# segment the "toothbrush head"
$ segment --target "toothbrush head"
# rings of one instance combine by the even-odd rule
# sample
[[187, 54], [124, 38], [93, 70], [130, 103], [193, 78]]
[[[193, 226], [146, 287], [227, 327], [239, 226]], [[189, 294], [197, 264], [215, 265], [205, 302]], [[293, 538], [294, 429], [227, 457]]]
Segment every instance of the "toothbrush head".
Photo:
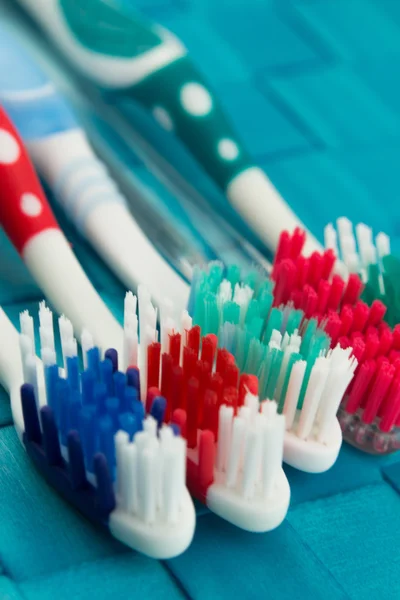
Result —
[[145, 416], [144, 409], [139, 397], [138, 380], [117, 370], [118, 357], [115, 351], [109, 350], [102, 361], [99, 349], [92, 345], [89, 334], [85, 333], [83, 343], [86, 354], [86, 369], [80, 372], [76, 344], [69, 321], [61, 316], [59, 323], [64, 369], [60, 370], [56, 363], [52, 314], [42, 303], [39, 310], [41, 349], [45, 378], [45, 390], [38, 384], [36, 360], [32, 352], [33, 326], [32, 318], [26, 312], [21, 315], [22, 333], [20, 337], [25, 384], [20, 388], [24, 423], [23, 442], [28, 453], [36, 466], [50, 484], [91, 521], [108, 528], [112, 535], [128, 546], [151, 557], [162, 559], [170, 558], [183, 552], [192, 541], [195, 525], [195, 513], [192, 501], [185, 485], [186, 443], [171, 426], [163, 425], [164, 413], [159, 413], [159, 422], [152, 416]]

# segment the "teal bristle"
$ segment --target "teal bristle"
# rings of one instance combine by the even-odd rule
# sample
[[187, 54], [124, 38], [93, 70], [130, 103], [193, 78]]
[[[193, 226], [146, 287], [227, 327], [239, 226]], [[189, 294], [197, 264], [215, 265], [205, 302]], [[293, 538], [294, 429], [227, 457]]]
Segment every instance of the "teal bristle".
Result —
[[239, 324], [240, 316], [240, 308], [238, 304], [231, 301], [224, 304], [223, 309], [223, 322], [228, 322], [236, 325]]
[[239, 283], [240, 279], [240, 269], [237, 265], [233, 264], [234, 265], [229, 266], [227, 270], [226, 279], [231, 283], [232, 289], [234, 289], [236, 284]]
[[281, 332], [283, 320], [283, 310], [276, 308], [272, 308], [266, 327], [265, 332], [263, 338], [263, 343], [268, 344], [271, 338], [272, 331], [276, 330]]
[[290, 355], [286, 369], [283, 379], [282, 389], [278, 391], [276, 398], [275, 398], [278, 404], [278, 412], [282, 413], [285, 400], [288, 388], [291, 373], [294, 365], [297, 361], [302, 360], [302, 357], [300, 353], [295, 353], [295, 352]]

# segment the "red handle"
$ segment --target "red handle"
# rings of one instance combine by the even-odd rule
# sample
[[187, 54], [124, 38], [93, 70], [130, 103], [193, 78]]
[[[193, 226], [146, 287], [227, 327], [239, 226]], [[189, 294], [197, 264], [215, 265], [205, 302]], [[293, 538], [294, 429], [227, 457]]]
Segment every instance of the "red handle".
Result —
[[23, 143], [11, 121], [0, 105], [0, 224], [4, 229], [19, 253], [21, 254], [26, 244], [36, 235], [48, 229], [60, 229], [48, 203], [38, 178]]

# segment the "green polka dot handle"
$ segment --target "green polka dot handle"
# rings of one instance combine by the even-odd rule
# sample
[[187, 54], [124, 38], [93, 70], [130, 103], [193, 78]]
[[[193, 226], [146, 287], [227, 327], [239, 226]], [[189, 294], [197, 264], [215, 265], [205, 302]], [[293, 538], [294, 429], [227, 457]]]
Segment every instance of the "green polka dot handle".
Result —
[[[261, 169], [255, 166], [239, 139], [217, 100], [191, 61], [186, 49], [176, 37], [161, 26], [146, 21], [133, 10], [131, 0], [30, 0], [19, 0], [39, 22], [77, 68], [98, 85], [121, 95], [131, 95], [149, 110], [160, 125], [177, 135], [226, 195], [230, 202], [259, 236], [270, 248], [276, 249], [281, 229], [292, 229], [302, 225], [277, 192]], [[318, 243], [308, 235], [311, 249], [319, 248]]]

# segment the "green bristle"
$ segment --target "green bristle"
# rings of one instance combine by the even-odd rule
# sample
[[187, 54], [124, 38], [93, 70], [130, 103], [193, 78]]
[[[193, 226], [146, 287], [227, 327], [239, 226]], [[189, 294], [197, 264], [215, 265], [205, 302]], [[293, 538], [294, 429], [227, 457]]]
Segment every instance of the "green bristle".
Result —
[[239, 324], [240, 314], [240, 307], [236, 302], [229, 301], [224, 304], [223, 309], [223, 322], [229, 322], [235, 324]]
[[264, 324], [263, 320], [260, 318], [255, 318], [252, 322], [246, 325], [245, 329], [251, 337], [253, 337], [259, 340], [261, 339], [261, 335]]
[[208, 285], [210, 291], [216, 293], [221, 282], [223, 278], [223, 264], [217, 261], [210, 263], [209, 267], [209, 271], [207, 279]]
[[242, 373], [244, 367], [247, 355], [246, 337], [246, 333], [242, 328], [237, 328], [236, 343], [236, 348], [235, 357], [238, 368]]
[[273, 359], [273, 351], [276, 349], [269, 346], [266, 346], [266, 352], [263, 360], [258, 374], [259, 380], [259, 396], [261, 400], [264, 400], [268, 397], [266, 396], [269, 377], [271, 370]]
[[310, 319], [305, 325], [305, 329], [302, 336], [302, 340], [300, 350], [301, 354], [306, 358], [308, 357], [310, 350], [310, 346], [312, 343], [315, 333], [316, 333], [318, 324], [316, 319]]
[[259, 301], [253, 298], [250, 302], [248, 306], [247, 312], [245, 318], [245, 324], [251, 323], [254, 319], [261, 319]]
[[277, 308], [272, 308], [267, 324], [265, 332], [263, 337], [263, 341], [266, 345], [269, 343], [272, 333], [274, 329], [281, 331], [283, 318], [283, 311]]
[[269, 374], [267, 386], [266, 391], [266, 398], [273, 400], [274, 399], [276, 400], [275, 396], [276, 388], [277, 383], [283, 359], [284, 353], [281, 349], [273, 348], [271, 351], [272, 357], [271, 366]]
[[216, 297], [214, 293], [206, 292], [204, 299], [204, 320], [202, 330], [202, 334], [205, 335], [212, 333], [217, 335], [219, 330], [219, 314]]
[[273, 281], [267, 277], [260, 283], [260, 284], [257, 291], [257, 298], [260, 298], [262, 295], [267, 294], [272, 294], [274, 285]]
[[263, 320], [266, 320], [270, 313], [274, 299], [272, 293], [266, 290], [259, 295], [258, 300], [260, 315]]
[[232, 288], [233, 291], [234, 289], [236, 284], [239, 283], [240, 279], [240, 271], [239, 267], [235, 264], [233, 264], [228, 267], [227, 271], [226, 278], [231, 284]]
[[193, 320], [193, 325], [199, 325], [204, 335], [205, 321], [205, 297], [208, 292], [205, 292], [202, 286], [200, 286], [195, 297], [194, 304], [194, 314], [192, 318]]
[[301, 354], [297, 353], [292, 353], [289, 359], [281, 392], [280, 397], [276, 399], [278, 403], [278, 412], [281, 414], [283, 410], [287, 392], [291, 373], [292, 369], [294, 365], [297, 361], [302, 360]]
[[307, 364], [302, 385], [299, 396], [298, 404], [297, 409], [301, 409], [303, 405], [304, 399], [308, 384], [312, 368], [313, 368], [315, 361], [318, 356], [318, 354], [316, 357], [312, 356], [311, 355], [307, 361]]
[[252, 338], [249, 344], [247, 357], [244, 368], [244, 372], [248, 374], [257, 375], [264, 357], [265, 351], [265, 347], [259, 340]]
[[288, 335], [293, 335], [295, 331], [300, 329], [300, 327], [304, 314], [302, 310], [298, 309], [293, 309], [290, 313], [287, 322], [286, 329], [286, 333], [288, 333]]
[[253, 291], [256, 287], [259, 280], [260, 275], [255, 269], [254, 271], [250, 271], [244, 279], [243, 284], [249, 286]]
[[380, 284], [380, 269], [378, 263], [373, 265], [369, 265], [368, 270], [368, 277], [367, 281], [368, 281], [366, 288], [368, 287], [368, 293], [371, 298], [370, 303], [372, 303], [374, 299], [377, 299], [381, 295]]

